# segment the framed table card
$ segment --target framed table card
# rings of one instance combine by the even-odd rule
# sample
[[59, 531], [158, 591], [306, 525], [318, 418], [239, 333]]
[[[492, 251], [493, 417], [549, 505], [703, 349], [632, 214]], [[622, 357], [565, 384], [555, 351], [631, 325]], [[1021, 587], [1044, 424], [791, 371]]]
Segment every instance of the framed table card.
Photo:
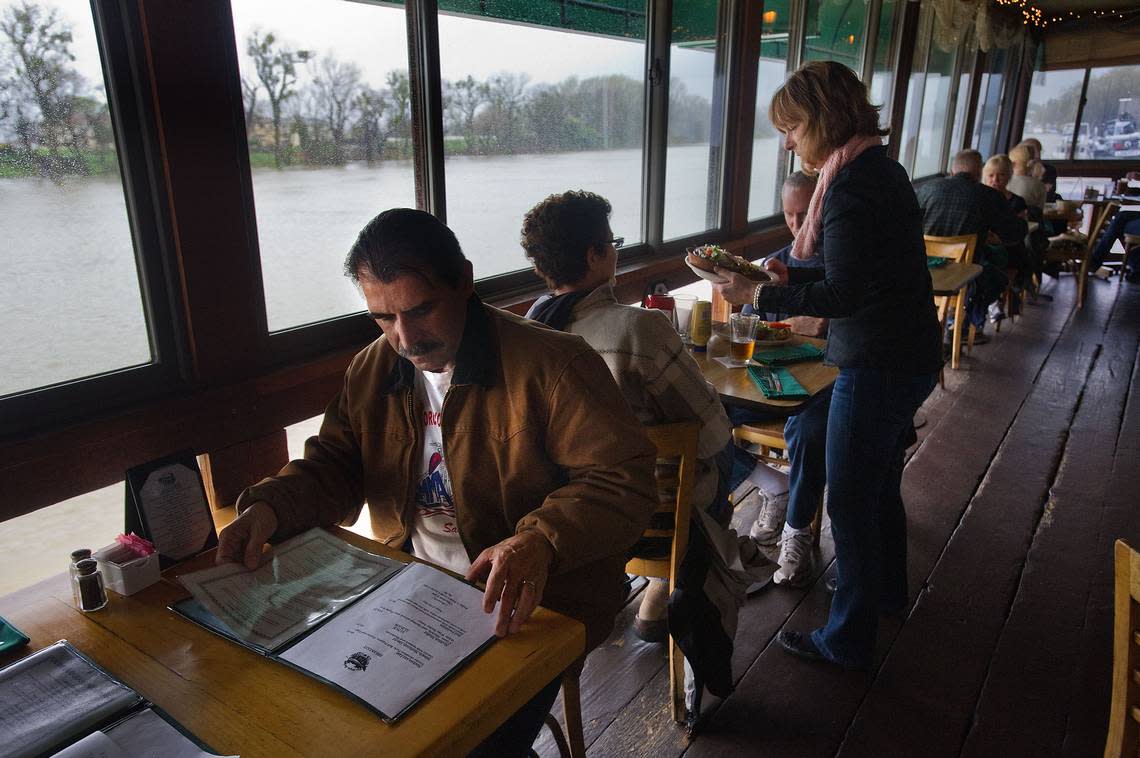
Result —
[[197, 461], [193, 452], [183, 452], [129, 469], [126, 473], [126, 531], [136, 533], [152, 542], [160, 556], [160, 568], [165, 569], [217, 545], [218, 539]]

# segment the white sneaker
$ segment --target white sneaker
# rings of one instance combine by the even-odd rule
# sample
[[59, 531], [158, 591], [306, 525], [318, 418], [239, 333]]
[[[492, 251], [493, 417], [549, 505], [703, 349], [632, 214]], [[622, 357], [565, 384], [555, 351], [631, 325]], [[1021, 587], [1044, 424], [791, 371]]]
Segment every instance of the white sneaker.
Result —
[[789, 499], [788, 491], [777, 496], [763, 490], [758, 490], [758, 495], [761, 499], [761, 505], [755, 522], [749, 532], [749, 536], [760, 546], [775, 547], [779, 541], [784, 525]]
[[987, 309], [987, 314], [991, 323], [998, 323], [1006, 318], [1006, 315], [1000, 303], [996, 301], [990, 304]]
[[782, 535], [780, 542], [780, 554], [778, 562], [780, 567], [772, 577], [775, 584], [786, 584], [793, 587], [804, 587], [810, 580], [814, 564], [813, 545], [813, 536], [811, 528]]
[[1106, 280], [1110, 278], [1113, 272], [1113, 270], [1105, 266], [1101, 266], [1092, 274], [1096, 277], [1102, 280]]

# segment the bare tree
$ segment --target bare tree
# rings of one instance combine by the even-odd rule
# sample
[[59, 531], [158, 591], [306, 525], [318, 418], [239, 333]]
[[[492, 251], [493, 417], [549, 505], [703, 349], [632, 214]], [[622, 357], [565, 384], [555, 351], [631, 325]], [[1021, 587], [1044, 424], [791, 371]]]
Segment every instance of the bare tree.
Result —
[[526, 132], [521, 128], [529, 76], [524, 73], [515, 73], [503, 72], [491, 77], [488, 83], [488, 98], [490, 105], [488, 112], [488, 126], [491, 134], [498, 140], [500, 150], [512, 152], [521, 146], [521, 139]]
[[355, 100], [360, 88], [361, 71], [357, 64], [338, 62], [330, 53], [322, 57], [316, 69], [313, 81], [314, 101], [327, 128], [333, 145], [332, 163], [343, 164], [345, 160], [344, 148], [346, 127], [351, 116]]
[[383, 146], [386, 138], [384, 129], [385, 115], [389, 112], [390, 106], [386, 92], [363, 85], [353, 104], [358, 114], [357, 126], [358, 136], [364, 151], [365, 160], [371, 166], [378, 157], [382, 158]]
[[390, 105], [387, 133], [387, 137], [399, 137], [402, 141], [400, 154], [405, 156], [408, 152], [408, 139], [410, 135], [411, 107], [411, 97], [409, 79], [406, 71], [391, 71], [386, 75], [387, 95]]
[[253, 60], [258, 78], [268, 95], [273, 119], [275, 166], [280, 169], [285, 164], [281, 130], [283, 115], [283, 103], [294, 95], [297, 78], [297, 65], [311, 59], [313, 55], [310, 51], [293, 49], [284, 44], [280, 44], [272, 31], [263, 35], [255, 29], [247, 40], [247, 53]]
[[259, 87], [258, 82], [243, 75], [241, 78], [241, 85], [243, 97], [247, 135], [251, 129], [256, 111]]
[[[72, 32], [53, 10], [47, 12], [28, 0], [17, 5], [9, 6], [0, 21], [0, 34], [7, 41], [11, 58], [8, 68], [11, 72], [5, 90], [5, 111], [15, 115], [15, 131], [29, 165], [39, 163], [41, 173], [56, 179], [68, 169], [86, 171], [84, 140], [82, 133], [75, 130], [72, 121], [76, 98], [83, 85], [83, 80], [73, 66], [75, 58], [71, 52]], [[48, 154], [46, 160], [37, 160], [36, 145], [44, 147]], [[72, 150], [71, 160], [66, 160], [62, 152], [66, 146]]]
[[453, 83], [444, 82], [444, 90], [447, 97], [447, 112], [451, 121], [464, 137], [467, 151], [476, 150], [475, 118], [479, 109], [488, 102], [489, 88], [487, 84], [478, 81], [468, 74], [466, 78]]

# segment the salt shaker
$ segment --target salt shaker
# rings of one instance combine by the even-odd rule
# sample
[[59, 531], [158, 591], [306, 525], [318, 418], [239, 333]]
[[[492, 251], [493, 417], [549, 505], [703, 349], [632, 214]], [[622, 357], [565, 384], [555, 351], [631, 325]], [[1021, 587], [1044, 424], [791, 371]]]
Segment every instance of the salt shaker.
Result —
[[72, 551], [70, 555], [69, 572], [69, 578], [73, 596], [73, 603], [77, 608], [81, 606], [78, 592], [78, 585], [76, 581], [78, 572], [77, 569], [77, 563], [82, 560], [91, 558], [92, 552], [90, 549], [84, 548]]
[[101, 573], [95, 560], [86, 557], [76, 563], [75, 587], [78, 600], [77, 605], [80, 611], [89, 612], [99, 610], [107, 604], [108, 600]]

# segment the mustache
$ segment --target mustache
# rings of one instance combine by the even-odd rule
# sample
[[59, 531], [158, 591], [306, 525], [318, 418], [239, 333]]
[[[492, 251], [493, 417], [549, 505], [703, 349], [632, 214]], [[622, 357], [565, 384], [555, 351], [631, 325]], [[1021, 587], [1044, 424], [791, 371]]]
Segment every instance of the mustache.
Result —
[[407, 348], [401, 346], [397, 351], [400, 356], [406, 358], [420, 357], [436, 351], [445, 346], [441, 341], [426, 341], [418, 343]]

